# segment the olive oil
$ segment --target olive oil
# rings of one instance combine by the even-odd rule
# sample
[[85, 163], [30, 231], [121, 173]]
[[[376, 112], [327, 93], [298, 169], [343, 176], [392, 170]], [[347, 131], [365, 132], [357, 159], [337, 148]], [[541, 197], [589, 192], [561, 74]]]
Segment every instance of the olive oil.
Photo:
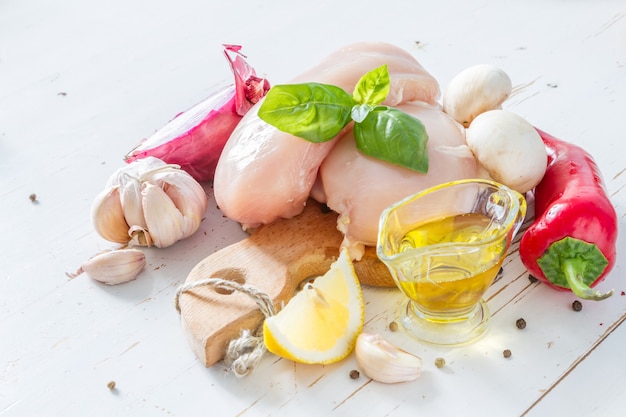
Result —
[[471, 311], [480, 300], [500, 269], [506, 248], [506, 234], [502, 234], [498, 225], [482, 214], [472, 213], [444, 218], [417, 226], [405, 235], [400, 244], [400, 252], [419, 250], [421, 254], [405, 265], [398, 274], [399, 287], [425, 314], [436, 317], [441, 315], [441, 320], [451, 316], [458, 318], [466, 311]]

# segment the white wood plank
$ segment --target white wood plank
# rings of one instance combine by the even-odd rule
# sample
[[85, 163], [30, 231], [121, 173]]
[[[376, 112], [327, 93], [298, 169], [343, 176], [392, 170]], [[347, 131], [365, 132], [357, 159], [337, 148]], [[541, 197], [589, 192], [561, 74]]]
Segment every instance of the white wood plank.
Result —
[[[418, 344], [386, 329], [401, 298], [394, 290], [367, 289], [367, 330], [379, 332], [425, 359], [424, 375], [413, 383], [389, 386], [347, 376], [356, 365], [353, 357], [332, 366], [303, 366], [266, 355], [256, 372], [238, 380], [218, 366], [205, 370], [187, 348], [173, 304], [174, 291], [197, 261], [243, 236], [237, 225], [225, 220], [212, 202], [199, 234], [166, 250], [148, 250], [149, 264], [136, 282], [108, 288], [83, 277], [70, 280], [64, 275], [100, 249], [111, 247], [94, 233], [89, 218], [90, 203], [128, 150], [178, 112], [202, 99], [210, 87], [230, 76], [219, 45], [240, 42], [251, 63], [275, 83], [285, 82], [339, 46], [357, 40], [385, 40], [406, 48], [444, 85], [456, 72], [474, 63], [489, 62], [502, 66], [518, 85], [532, 83], [507, 104], [542, 129], [588, 148], [600, 164], [622, 224], [626, 210], [622, 123], [626, 100], [626, 10], [622, 1], [568, 2], [457, 1], [426, 2], [320, 1], [309, 7], [284, 0], [269, 2], [121, 1], [97, 2], [30, 0], [7, 0], [0, 5], [0, 194], [2, 198], [0, 230], [0, 416], [115, 415], [119, 416], [274, 415], [402, 416], [407, 415], [561, 415], [619, 415], [621, 384], [620, 348], [624, 341], [623, 319], [625, 304], [623, 274], [626, 238], [620, 233], [617, 267], [601, 288], [615, 288], [617, 295], [601, 303], [585, 303], [581, 313], [570, 310], [571, 296], [529, 282], [514, 251], [507, 261], [504, 275], [488, 292], [493, 318], [489, 335], [474, 345], [444, 350]], [[513, 321], [524, 316], [528, 328], [518, 331]], [[432, 361], [444, 356], [448, 366], [437, 370]], [[28, 201], [30, 193], [38, 194], [38, 205]], [[513, 351], [510, 359], [502, 358], [503, 348]], [[114, 392], [105, 387], [113, 379], [118, 386]]]
[[[626, 389], [623, 379], [626, 368], [624, 361], [620, 360], [626, 340], [626, 328], [623, 324], [626, 314], [622, 319], [608, 329], [600, 343], [593, 346], [563, 373], [562, 378], [558, 381], [534, 403], [525, 415], [530, 416], [563, 415], [576, 416], [622, 416], [626, 411], [626, 406], [623, 401]], [[588, 387], [594, 387], [590, 393]]]

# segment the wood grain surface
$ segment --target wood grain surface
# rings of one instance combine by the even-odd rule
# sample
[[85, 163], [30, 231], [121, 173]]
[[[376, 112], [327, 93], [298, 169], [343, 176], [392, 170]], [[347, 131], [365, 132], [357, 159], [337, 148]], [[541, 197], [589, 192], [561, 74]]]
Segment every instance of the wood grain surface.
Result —
[[[626, 290], [624, 275], [626, 244], [623, 229], [626, 214], [624, 116], [626, 105], [626, 6], [622, 0], [575, 1], [445, 0], [435, 2], [320, 0], [307, 5], [291, 1], [151, 1], [4, 0], [0, 4], [0, 258], [0, 417], [46, 416], [360, 416], [625, 416], [624, 402]], [[366, 331], [379, 334], [425, 360], [422, 376], [411, 383], [387, 385], [348, 376], [358, 366], [353, 356], [333, 365], [307, 367], [266, 354], [252, 374], [240, 379], [228, 372], [220, 360], [208, 369], [189, 346], [184, 320], [173, 305], [177, 290], [206, 258], [250, 237], [236, 223], [226, 219], [215, 204], [211, 183], [203, 184], [211, 202], [197, 234], [166, 249], [146, 248], [147, 266], [134, 282], [106, 287], [84, 275], [70, 280], [66, 275], [97, 252], [114, 247], [94, 233], [90, 217], [91, 204], [110, 175], [123, 164], [123, 155], [181, 111], [204, 99], [214, 86], [231, 78], [221, 47], [223, 43], [241, 44], [249, 62], [273, 84], [287, 82], [339, 47], [362, 40], [389, 41], [409, 51], [444, 87], [456, 73], [476, 63], [490, 63], [505, 69], [518, 89], [504, 105], [546, 132], [586, 148], [599, 164], [620, 221], [617, 264], [598, 290], [615, 289], [615, 295], [602, 302], [585, 302], [578, 313], [570, 307], [576, 297], [530, 281], [514, 243], [496, 282], [489, 289], [486, 300], [491, 312], [490, 329], [483, 339], [468, 346], [444, 349], [419, 343], [389, 327], [403, 298], [394, 287], [364, 286]], [[523, 316], [528, 326], [520, 331], [514, 323]], [[446, 359], [443, 369], [433, 364], [438, 357]], [[184, 308], [192, 296], [182, 297]]]

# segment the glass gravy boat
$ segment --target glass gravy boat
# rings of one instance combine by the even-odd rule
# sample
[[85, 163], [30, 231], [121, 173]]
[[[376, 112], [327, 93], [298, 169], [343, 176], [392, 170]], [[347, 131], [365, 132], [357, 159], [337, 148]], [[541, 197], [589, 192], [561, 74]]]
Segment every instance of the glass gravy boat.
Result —
[[383, 211], [380, 218], [377, 248], [377, 255], [388, 268], [396, 284], [408, 300], [401, 308], [399, 322], [410, 335], [422, 341], [442, 345], [456, 345], [472, 342], [487, 330], [489, 311], [482, 297], [497, 275], [512, 241], [522, 223], [526, 213], [526, 201], [521, 194], [491, 180], [471, 179], [445, 183], [425, 190], [399, 201]]

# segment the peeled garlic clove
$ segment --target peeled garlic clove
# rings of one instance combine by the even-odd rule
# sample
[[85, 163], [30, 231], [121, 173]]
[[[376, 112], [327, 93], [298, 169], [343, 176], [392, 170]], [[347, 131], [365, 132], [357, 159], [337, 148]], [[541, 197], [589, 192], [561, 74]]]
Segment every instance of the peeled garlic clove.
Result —
[[128, 233], [129, 227], [125, 220], [124, 214], [120, 198], [119, 185], [103, 190], [95, 199], [91, 210], [92, 222], [97, 233], [105, 239], [117, 243], [126, 243], [131, 239]]
[[357, 339], [355, 349], [356, 360], [364, 374], [376, 381], [384, 383], [395, 383], [415, 380], [420, 376], [422, 367], [422, 359], [399, 348], [387, 341], [377, 334], [365, 333], [361, 333]]
[[143, 197], [142, 201], [144, 214], [147, 227], [147, 232], [155, 247], [161, 248], [168, 247], [175, 243], [183, 237], [183, 217], [174, 203], [164, 191], [159, 187], [149, 183], [144, 183], [142, 193]]
[[145, 255], [142, 251], [135, 249], [119, 249], [121, 250], [105, 251], [94, 256], [84, 263], [78, 271], [74, 274], [67, 274], [72, 278], [84, 272], [95, 280], [110, 285], [114, 285], [134, 280], [139, 273], [144, 267], [146, 263]]

